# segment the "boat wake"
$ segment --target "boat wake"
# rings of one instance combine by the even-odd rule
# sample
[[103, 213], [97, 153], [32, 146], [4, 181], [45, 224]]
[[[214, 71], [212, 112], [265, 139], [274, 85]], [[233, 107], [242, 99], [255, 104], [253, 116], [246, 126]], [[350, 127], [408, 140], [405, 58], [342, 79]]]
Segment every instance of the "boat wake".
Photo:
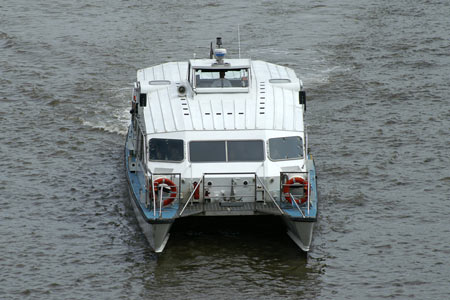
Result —
[[123, 100], [129, 98], [129, 87], [125, 88], [120, 88], [108, 91], [107, 93], [111, 95], [107, 99], [103, 99], [101, 102], [96, 104], [100, 109], [96, 108], [89, 111], [89, 113], [79, 118], [82, 125], [93, 129], [125, 136], [128, 128], [130, 116], [130, 110], [128, 101]]
[[[125, 136], [127, 132], [127, 126], [128, 122], [125, 121], [127, 120], [121, 120], [117, 118], [114, 118], [109, 121], [100, 120], [96, 120], [90, 121], [81, 119], [81, 122], [84, 126], [89, 127], [94, 130], [104, 131], [105, 132], [117, 134]], [[129, 111], [125, 112], [129, 115]], [[114, 122], [117, 121], [119, 122]]]

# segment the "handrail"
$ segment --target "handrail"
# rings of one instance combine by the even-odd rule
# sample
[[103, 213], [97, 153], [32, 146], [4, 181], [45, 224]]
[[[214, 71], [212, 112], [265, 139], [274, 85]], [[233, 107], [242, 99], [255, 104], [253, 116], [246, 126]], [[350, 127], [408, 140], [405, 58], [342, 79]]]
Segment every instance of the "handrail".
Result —
[[304, 218], [305, 216], [298, 204], [297, 201], [296, 202], [294, 197], [293, 197], [292, 193], [289, 193], [289, 194], [292, 200], [293, 198], [294, 200], [291, 201], [295, 204], [295, 205], [299, 211], [302, 215]]
[[[269, 196], [270, 198], [281, 213], [283, 216], [284, 214], [284, 213], [282, 209], [280, 207], [276, 202], [276, 201], [272, 196], [268, 190], [265, 186], [261, 179], [255, 174], [256, 178], [258, 179], [262, 186], [264, 190]], [[255, 184], [255, 188], [256, 190], [256, 186]], [[256, 199], [255, 200], [256, 202]]]
[[159, 187], [159, 199], [160, 197], [159, 202], [159, 217], [163, 216], [162, 215], [163, 199], [162, 201], [163, 195], [163, 187], [161, 184]]
[[181, 216], [186, 208], [188, 204], [191, 200], [195, 193], [198, 188], [199, 190], [200, 185], [203, 181], [203, 175], [202, 177], [198, 183], [195, 187], [188, 199], [184, 206], [183, 207], [179, 215], [181, 218]]
[[153, 209], [154, 217], [156, 217], [156, 196], [154, 188], [154, 183], [153, 176], [151, 176], [151, 185], [152, 193], [153, 205]]
[[[310, 212], [310, 183], [311, 185], [310, 180], [306, 181], [308, 182], [307, 191], [307, 206], [308, 216]], [[308, 174], [308, 180], [310, 177], [308, 172]]]
[[253, 172], [232, 172], [228, 173], [224, 172], [210, 172], [202, 174], [205, 175], [236, 175], [234, 174], [242, 175], [247, 174], [249, 175], [253, 175], [257, 173]]

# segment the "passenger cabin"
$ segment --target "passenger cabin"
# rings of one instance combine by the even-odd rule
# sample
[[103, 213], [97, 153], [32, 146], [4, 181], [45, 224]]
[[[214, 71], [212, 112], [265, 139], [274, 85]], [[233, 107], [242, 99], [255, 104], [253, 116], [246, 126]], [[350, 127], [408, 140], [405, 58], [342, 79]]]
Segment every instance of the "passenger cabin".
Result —
[[141, 98], [139, 108], [144, 117], [140, 119], [145, 132], [149, 139], [149, 160], [162, 164], [152, 164], [153, 168], [165, 168], [168, 163], [171, 169], [178, 169], [176, 164], [184, 163], [188, 164], [202, 162], [249, 162], [262, 161], [279, 162], [280, 166], [293, 164], [292, 160], [302, 159], [306, 156], [305, 131], [303, 126], [304, 104], [300, 100], [301, 82], [290, 68], [261, 61], [253, 61], [246, 59], [228, 59], [219, 64], [213, 59], [191, 60], [187, 62], [170, 62], [138, 71], [138, 84], [135, 89], [135, 98]]

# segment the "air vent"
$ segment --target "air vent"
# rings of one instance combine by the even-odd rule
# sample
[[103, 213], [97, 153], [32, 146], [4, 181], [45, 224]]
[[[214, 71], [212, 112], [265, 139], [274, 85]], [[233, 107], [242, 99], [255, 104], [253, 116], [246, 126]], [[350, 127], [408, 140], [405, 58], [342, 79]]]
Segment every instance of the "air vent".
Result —
[[273, 84], [280, 84], [291, 83], [291, 80], [289, 79], [285, 79], [279, 78], [281, 79], [270, 79], [269, 82]]
[[153, 85], [170, 85], [171, 82], [168, 80], [153, 80], [148, 82], [150, 83], [148, 84]]

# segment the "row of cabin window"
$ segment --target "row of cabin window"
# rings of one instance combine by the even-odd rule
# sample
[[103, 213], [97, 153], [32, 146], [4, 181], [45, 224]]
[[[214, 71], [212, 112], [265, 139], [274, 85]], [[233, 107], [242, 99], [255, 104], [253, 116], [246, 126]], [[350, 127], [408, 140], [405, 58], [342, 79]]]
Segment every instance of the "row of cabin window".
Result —
[[248, 68], [240, 68], [236, 69], [194, 69], [195, 77], [195, 88], [203, 88], [218, 87], [222, 88], [233, 87], [248, 87], [249, 73]]
[[144, 136], [138, 124], [137, 118], [136, 117], [133, 121], [133, 127], [135, 130], [135, 135], [137, 138], [135, 148], [136, 146], [136, 156], [139, 160], [144, 161], [145, 154], [144, 143]]
[[[189, 142], [189, 157], [191, 162], [253, 162], [264, 161], [265, 157], [264, 152], [264, 142], [261, 140], [222, 140], [220, 141], [193, 141]], [[154, 138], [149, 140], [149, 159], [152, 161], [167, 161], [180, 162], [184, 160], [184, 144], [183, 140], [173, 139], [164, 139]], [[296, 135], [292, 137], [285, 137], [269, 139], [269, 158], [273, 160], [282, 160], [299, 159], [303, 157], [303, 146], [302, 139]]]

